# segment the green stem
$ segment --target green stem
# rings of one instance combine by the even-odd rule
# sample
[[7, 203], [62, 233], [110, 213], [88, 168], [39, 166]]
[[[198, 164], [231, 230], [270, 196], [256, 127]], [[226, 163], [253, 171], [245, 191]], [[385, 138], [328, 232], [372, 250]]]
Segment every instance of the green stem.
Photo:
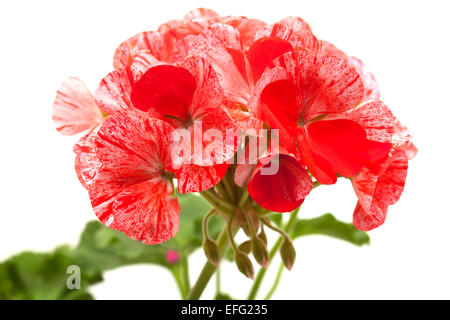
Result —
[[[190, 300], [198, 300], [203, 292], [212, 276], [218, 268], [212, 264], [208, 260], [204, 266], [196, 282], [185, 299]], [[219, 259], [221, 259], [225, 253], [228, 248], [229, 243], [228, 242], [227, 226], [225, 225], [222, 231], [217, 240], [217, 242], [219, 253]], [[233, 232], [233, 236], [237, 232], [237, 228]]]
[[274, 293], [280, 282], [281, 278], [284, 268], [285, 268], [283, 263], [280, 263], [280, 265], [274, 282], [271, 288], [265, 297], [264, 300], [268, 300], [271, 298]]
[[[266, 273], [268, 268], [261, 268], [258, 273], [249, 294], [248, 299], [249, 300], [254, 300], [261, 285], [263, 279]], [[297, 217], [300, 208], [298, 208], [292, 212], [289, 219], [287, 223], [283, 229], [288, 232], [291, 228]], [[269, 256], [269, 265], [271, 260], [273, 259], [281, 244], [284, 236], [280, 236], [270, 251]]]
[[183, 278], [182, 272], [182, 268], [180, 265], [172, 269], [171, 270], [171, 271], [173, 275], [176, 282], [178, 288], [180, 292], [182, 299], [185, 299], [189, 291], [189, 290], [186, 286], [186, 284]]
[[202, 192], [200, 194], [202, 197], [204, 199], [213, 207], [218, 211], [228, 215], [230, 215], [234, 213], [234, 211], [227, 208], [221, 207], [209, 194]]
[[185, 296], [187, 295], [190, 289], [191, 284], [190, 286], [189, 269], [189, 265], [187, 257], [183, 257], [181, 260], [182, 274], [183, 281], [186, 289]]
[[220, 268], [221, 267], [217, 268], [216, 275], [216, 295], [220, 294], [221, 292], [221, 281], [220, 272]]
[[202, 194], [206, 194], [218, 204], [224, 208], [233, 211], [236, 209], [235, 205], [223, 199], [219, 198], [217, 194], [214, 191], [210, 190], [206, 190], [201, 193]]
[[236, 200], [235, 195], [233, 191], [233, 188], [228, 178], [228, 175], [226, 175], [222, 180], [221, 184], [222, 183], [223, 184], [228, 195], [228, 196], [232, 202], [235, 202]]

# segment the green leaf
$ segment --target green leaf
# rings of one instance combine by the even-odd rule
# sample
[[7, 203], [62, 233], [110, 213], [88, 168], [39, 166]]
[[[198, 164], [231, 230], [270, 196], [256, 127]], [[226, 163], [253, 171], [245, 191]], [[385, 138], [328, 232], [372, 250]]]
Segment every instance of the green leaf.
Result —
[[365, 232], [357, 230], [351, 223], [345, 223], [337, 220], [332, 214], [328, 213], [316, 218], [310, 219], [298, 219], [291, 233], [293, 239], [303, 236], [310, 235], [324, 235], [340, 239], [351, 243], [358, 246], [361, 246], [365, 244], [369, 244], [369, 235]]
[[68, 266], [77, 265], [72, 250], [64, 246], [56, 249], [51, 253], [42, 253], [24, 252], [11, 258], [0, 264], [0, 300], [27, 299], [38, 299], [42, 300], [51, 299], [90, 299], [92, 298], [87, 291], [88, 286], [101, 280], [100, 274], [87, 274], [81, 277], [81, 289], [73, 290], [68, 289], [66, 284], [67, 278], [71, 275], [66, 272]]
[[[175, 237], [162, 244], [153, 246], [144, 244], [128, 238], [121, 232], [110, 229], [96, 221], [92, 221], [87, 224], [81, 236], [79, 244], [75, 248], [61, 247], [50, 253], [39, 253], [25, 252], [11, 258], [0, 264], [0, 299], [93, 299], [88, 290], [90, 285], [102, 281], [102, 272], [122, 266], [137, 263], [149, 263], [161, 265], [174, 271], [178, 265], [170, 265], [166, 260], [166, 254], [168, 250], [176, 250], [180, 255], [180, 259], [186, 257], [194, 250], [201, 246], [202, 240], [202, 232], [201, 228], [202, 218], [211, 207], [201, 197], [191, 194], [179, 196], [179, 202], [181, 207], [180, 218], [180, 231]], [[66, 282], [70, 274], [66, 273], [67, 267], [71, 265], [79, 266], [81, 271], [81, 289], [68, 290]], [[210, 221], [210, 234], [214, 237], [218, 235], [224, 220], [217, 218]]]
[[268, 216], [268, 217], [272, 222], [278, 226], [281, 226], [283, 215], [284, 214], [286, 215], [290, 213], [273, 213]]

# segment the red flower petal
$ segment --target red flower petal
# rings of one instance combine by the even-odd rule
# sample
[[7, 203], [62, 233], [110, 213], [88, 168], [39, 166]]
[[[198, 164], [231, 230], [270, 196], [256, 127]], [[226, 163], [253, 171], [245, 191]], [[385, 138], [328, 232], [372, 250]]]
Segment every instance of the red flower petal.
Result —
[[297, 137], [298, 147], [301, 157], [310, 172], [320, 184], [325, 184], [327, 185], [336, 183], [337, 179], [335, 171], [334, 171], [330, 162], [322, 156], [314, 153], [312, 150], [306, 134], [306, 131], [302, 128], [298, 128], [298, 133]]
[[53, 114], [52, 118], [56, 125], [58, 131], [65, 135], [74, 135], [97, 126], [102, 120], [102, 116], [96, 104], [93, 96], [82, 82], [78, 78], [72, 77], [64, 81], [59, 89], [53, 105]]
[[165, 178], [165, 170], [171, 170], [170, 143], [173, 130], [169, 125], [162, 121], [150, 118], [145, 119], [137, 118], [131, 118], [123, 114], [117, 114], [107, 118], [99, 130], [96, 141], [96, 148], [98, 157], [102, 165], [89, 190], [92, 205], [97, 216], [105, 224], [112, 228], [122, 231], [131, 238], [150, 244], [156, 244], [166, 241], [175, 235], [178, 229], [178, 214], [180, 208], [176, 199], [170, 197], [173, 190], [172, 186]]
[[274, 174], [266, 175], [262, 174], [262, 168], [266, 169], [270, 167], [273, 156], [268, 157], [262, 160], [256, 168], [248, 185], [248, 191], [251, 198], [264, 208], [277, 212], [288, 212], [293, 210], [303, 203], [304, 199], [308, 193], [312, 190], [313, 184], [303, 165], [298, 162], [294, 157], [286, 154], [279, 154], [279, 158], [278, 162], [279, 166], [278, 171]]
[[365, 129], [367, 135], [367, 139], [374, 141], [385, 142], [391, 142], [394, 131], [394, 125], [397, 120], [396, 119], [389, 108], [381, 101], [377, 100], [378, 101], [370, 101], [362, 104], [355, 108], [340, 114], [329, 116], [325, 119], [346, 119], [351, 120], [357, 123]]
[[366, 167], [355, 177], [351, 180], [359, 201], [354, 213], [354, 224], [358, 229], [366, 231], [373, 229], [381, 225], [385, 221], [388, 206], [397, 202], [403, 191], [406, 179], [408, 166], [408, 159], [406, 154], [402, 149], [397, 149], [391, 156], [387, 158], [380, 173], [376, 173]]
[[335, 172], [346, 177], [351, 177], [355, 175], [362, 169], [366, 162], [379, 160], [387, 155], [392, 145], [389, 143], [382, 143], [367, 140], [365, 130], [355, 122], [350, 120], [340, 119], [342, 120], [315, 121], [309, 124], [306, 129], [308, 141], [313, 153], [327, 159]]
[[226, 163], [212, 166], [183, 165], [178, 172], [177, 170], [178, 192], [183, 193], [200, 192], [208, 189], [214, 186], [220, 182], [224, 177], [229, 166], [230, 165]]
[[74, 147], [73, 150], [76, 155], [75, 162], [75, 168], [77, 176], [84, 188], [89, 189], [89, 187], [92, 183], [101, 165], [101, 164], [97, 157], [95, 150], [95, 141], [97, 134], [97, 129], [92, 130], [86, 135], [81, 138]]
[[134, 84], [131, 94], [131, 100], [135, 107], [145, 112], [152, 108], [166, 116], [175, 117], [183, 120], [187, 119], [188, 106], [190, 106], [196, 86], [196, 81], [188, 70], [182, 68], [169, 65], [159, 65], [148, 70], [141, 79]]
[[283, 54], [292, 50], [293, 48], [289, 41], [280, 38], [274, 37], [267, 37], [258, 40], [251, 46], [247, 54], [248, 60], [252, 69], [253, 78], [255, 81], [259, 79], [261, 75], [268, 65], [276, 58]]

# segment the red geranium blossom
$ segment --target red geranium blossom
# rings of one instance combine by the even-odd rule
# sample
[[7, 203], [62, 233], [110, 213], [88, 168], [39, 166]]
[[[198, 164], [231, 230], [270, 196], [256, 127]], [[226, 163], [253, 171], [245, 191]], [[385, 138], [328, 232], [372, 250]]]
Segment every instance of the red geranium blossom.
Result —
[[[203, 191], [217, 184], [223, 177], [228, 167], [227, 160], [234, 156], [237, 146], [235, 139], [229, 140], [228, 137], [233, 137], [237, 135], [237, 129], [233, 121], [223, 108], [223, 92], [219, 84], [217, 75], [213, 68], [203, 59], [198, 57], [189, 57], [173, 65], [158, 64], [137, 72], [133, 72], [127, 67], [111, 72], [101, 83], [96, 93], [97, 104], [108, 113], [114, 113], [120, 110], [131, 110], [163, 120], [177, 129], [186, 129], [190, 134], [189, 144], [193, 149], [196, 144], [202, 144], [201, 153], [191, 152], [191, 158], [185, 157], [183, 163], [177, 172], [179, 191], [183, 193]], [[205, 138], [205, 133], [210, 129], [215, 129], [223, 135], [221, 154], [208, 154], [208, 145], [212, 142]], [[201, 128], [196, 127], [195, 121], [201, 121]], [[192, 177], [202, 175], [202, 179]], [[195, 134], [195, 129], [201, 131]]]
[[259, 118], [265, 121], [272, 127], [280, 130], [280, 142], [292, 152], [298, 151], [313, 176], [322, 184], [331, 184], [336, 182], [336, 174], [348, 177], [356, 175], [366, 163], [376, 161], [385, 157], [391, 148], [391, 144], [369, 140], [363, 128], [355, 122], [347, 119], [338, 119], [328, 120], [326, 115], [335, 115], [346, 111], [357, 106], [363, 98], [364, 92], [364, 87], [359, 75], [354, 68], [345, 61], [331, 56], [314, 56], [299, 50], [284, 54], [274, 61], [272, 66], [266, 70], [257, 84], [255, 92], [249, 105], [250, 110]]
[[[187, 13], [184, 18], [163, 23], [156, 31], [142, 32], [121, 43], [115, 52], [113, 62], [114, 70], [103, 78], [94, 96], [78, 78], [69, 78], [59, 89], [53, 107], [53, 118], [59, 131], [67, 136], [87, 131], [74, 147], [76, 173], [81, 183], [88, 191], [96, 215], [107, 226], [122, 231], [130, 237], [148, 244], [157, 244], [172, 238], [178, 230], [179, 206], [175, 194], [173, 179], [177, 179], [179, 193], [200, 192], [215, 186], [223, 179], [234, 157], [247, 161], [235, 165], [234, 183], [247, 188], [252, 201], [271, 211], [286, 212], [297, 208], [316, 184], [334, 184], [339, 176], [350, 178], [358, 200], [353, 217], [354, 225], [361, 230], [370, 230], [381, 225], [386, 218], [387, 208], [398, 200], [404, 188], [409, 161], [417, 151], [406, 128], [393, 115], [387, 106], [379, 100], [380, 92], [375, 78], [359, 59], [348, 55], [329, 42], [316, 38], [308, 24], [299, 17], [288, 17], [273, 24], [238, 16], [222, 17], [210, 9], [197, 9]], [[251, 139], [243, 149], [248, 150], [253, 142], [258, 143], [257, 154], [237, 153], [240, 129]], [[228, 195], [216, 201], [227, 201], [235, 196], [224, 182]], [[259, 132], [263, 129], [276, 129], [268, 138]], [[263, 148], [261, 142], [269, 142]]]

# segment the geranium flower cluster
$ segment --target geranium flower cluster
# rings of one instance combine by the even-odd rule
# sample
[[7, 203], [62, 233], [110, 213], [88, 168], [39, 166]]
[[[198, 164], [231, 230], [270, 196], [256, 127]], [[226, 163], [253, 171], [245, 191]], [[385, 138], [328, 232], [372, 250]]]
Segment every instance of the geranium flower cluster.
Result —
[[[380, 99], [380, 91], [374, 77], [359, 59], [348, 55], [329, 42], [316, 38], [307, 22], [298, 17], [289, 17], [272, 24], [244, 17], [220, 16], [212, 10], [198, 9], [187, 14], [183, 19], [166, 22], [156, 30], [139, 33], [120, 44], [113, 57], [114, 70], [103, 78], [93, 95], [78, 78], [69, 78], [60, 88], [53, 106], [53, 118], [59, 131], [66, 135], [85, 134], [74, 147], [76, 172], [81, 183], [87, 189], [95, 213], [102, 223], [146, 244], [159, 244], [173, 237], [178, 232], [180, 207], [176, 198], [175, 184], [179, 193], [204, 192], [208, 198], [208, 190], [225, 186], [232, 199], [248, 190], [251, 212], [288, 212], [300, 206], [315, 185], [334, 184], [339, 176], [350, 179], [358, 199], [353, 215], [354, 225], [361, 230], [372, 230], [384, 222], [388, 208], [399, 199], [405, 184], [408, 162], [416, 153], [410, 134]], [[212, 130], [219, 147], [210, 148]], [[267, 175], [263, 171], [275, 163], [277, 169]], [[243, 201], [235, 201], [236, 209], [243, 211]], [[251, 145], [259, 146], [256, 153], [247, 152]]]

